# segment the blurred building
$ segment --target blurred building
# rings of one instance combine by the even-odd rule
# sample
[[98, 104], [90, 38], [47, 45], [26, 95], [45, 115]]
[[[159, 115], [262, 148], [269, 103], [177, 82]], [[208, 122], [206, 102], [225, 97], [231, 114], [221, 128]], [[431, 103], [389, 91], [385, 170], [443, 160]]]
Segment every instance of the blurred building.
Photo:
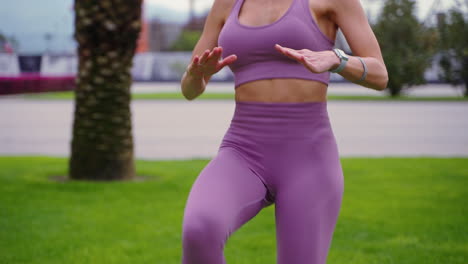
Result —
[[194, 15], [191, 16], [189, 20], [185, 25], [183, 29], [185, 30], [194, 31], [202, 31], [208, 14], [206, 14], [198, 17]]
[[137, 45], [137, 53], [153, 52], [166, 51], [172, 46], [179, 36], [182, 31], [183, 25], [175, 23], [162, 22], [160, 19], [145, 20], [145, 5], [143, 2], [142, 7], [142, 26]]
[[179, 37], [183, 29], [183, 24], [172, 23], [162, 22], [156, 19], [148, 22], [148, 44], [150, 52], [163, 51], [167, 51], [174, 43]]
[[142, 5], [142, 10], [141, 21], [142, 25], [138, 40], [137, 41], [137, 47], [136, 52], [139, 53], [143, 52], [147, 52], [149, 51], [148, 34], [148, 24], [146, 20], [143, 18], [145, 17], [144, 2]]
[[[145, 22], [142, 30], [142, 34], [147, 34], [146, 41], [148, 46], [146, 51], [153, 52], [164, 51], [168, 51], [170, 48], [179, 37], [182, 31], [202, 31], [207, 17], [207, 14], [202, 16], [192, 16], [189, 21], [184, 24], [174, 23], [168, 22], [164, 22], [158, 19], [155, 19]], [[141, 36], [139, 40], [144, 40], [145, 36]]]
[[0, 53], [6, 53], [13, 54], [14, 52], [13, 46], [7, 41], [5, 40], [1, 40], [0, 38]]

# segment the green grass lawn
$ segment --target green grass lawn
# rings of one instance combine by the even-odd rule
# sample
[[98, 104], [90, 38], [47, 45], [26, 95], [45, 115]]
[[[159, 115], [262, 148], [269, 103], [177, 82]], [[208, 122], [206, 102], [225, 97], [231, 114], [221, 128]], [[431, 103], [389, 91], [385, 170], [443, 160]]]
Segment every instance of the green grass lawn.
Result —
[[[330, 95], [326, 98], [329, 100], [348, 100], [371, 101], [468, 101], [468, 97], [427, 97], [405, 96], [399, 96], [394, 98], [387, 96], [344, 95]], [[158, 93], [136, 93], [132, 94], [132, 99], [137, 100], [166, 100], [171, 99], [182, 100], [186, 100], [180, 92], [162, 92]], [[52, 92], [20, 95], [26, 98], [33, 99], [64, 100], [68, 100], [73, 99], [74, 95], [73, 92], [68, 91], [66, 92]], [[219, 100], [234, 99], [234, 93], [203, 93], [194, 100]]]
[[[66, 158], [30, 157], [0, 157], [0, 259], [0, 263], [25, 263], [32, 264], [135, 263], [180, 264], [182, 215], [186, 199], [192, 183], [209, 160], [156, 161], [137, 161], [138, 175], [149, 176], [147, 181], [117, 182], [85, 182], [73, 181], [57, 182], [50, 178], [66, 174], [67, 162]], [[468, 187], [468, 158], [342, 158], [345, 180], [345, 191], [343, 203], [327, 264], [437, 264], [468, 264]], [[274, 206], [269, 206], [230, 237], [225, 250], [228, 264], [275, 264], [275, 241]]]

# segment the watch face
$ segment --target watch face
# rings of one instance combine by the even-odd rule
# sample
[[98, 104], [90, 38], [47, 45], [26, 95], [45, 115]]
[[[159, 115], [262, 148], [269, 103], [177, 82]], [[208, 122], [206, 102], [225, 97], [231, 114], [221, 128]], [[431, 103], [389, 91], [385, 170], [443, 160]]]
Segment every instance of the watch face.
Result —
[[338, 50], [339, 49], [333, 49], [334, 52], [338, 58], [341, 58], [340, 54]]
[[337, 49], [339, 54], [339, 57], [343, 59], [348, 60], [348, 56], [347, 55], [343, 50], [339, 49]]
[[343, 52], [342, 55], [343, 53], [343, 57], [345, 60], [349, 60], [347, 59], [349, 58], [347, 54]]
[[333, 50], [337, 56], [340, 60], [340, 64], [336, 69], [330, 70], [330, 71], [334, 73], [338, 73], [342, 71], [344, 68], [348, 60], [348, 57], [346, 53], [340, 49], [335, 48]]

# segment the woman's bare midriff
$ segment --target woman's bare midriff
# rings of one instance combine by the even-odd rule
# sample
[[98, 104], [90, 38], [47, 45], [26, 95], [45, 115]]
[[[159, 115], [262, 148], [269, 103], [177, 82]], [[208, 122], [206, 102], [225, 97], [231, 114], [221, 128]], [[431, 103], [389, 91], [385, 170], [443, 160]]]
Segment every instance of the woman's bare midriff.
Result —
[[274, 79], [258, 80], [242, 84], [235, 89], [235, 101], [278, 102], [307, 102], [326, 101], [327, 90], [328, 86], [321, 82], [311, 80], [297, 79]]

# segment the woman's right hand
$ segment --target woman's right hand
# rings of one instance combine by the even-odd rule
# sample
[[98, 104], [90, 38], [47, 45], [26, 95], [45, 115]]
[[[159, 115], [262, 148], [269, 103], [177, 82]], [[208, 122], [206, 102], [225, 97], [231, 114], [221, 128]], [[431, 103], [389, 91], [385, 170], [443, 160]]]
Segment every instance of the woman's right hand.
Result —
[[233, 54], [222, 60], [219, 60], [221, 56], [222, 52], [222, 47], [214, 47], [211, 53], [208, 48], [200, 57], [196, 54], [193, 59], [187, 68], [187, 73], [194, 77], [202, 78], [207, 76], [211, 76], [220, 71], [223, 67], [232, 63], [237, 60], [237, 56]]

